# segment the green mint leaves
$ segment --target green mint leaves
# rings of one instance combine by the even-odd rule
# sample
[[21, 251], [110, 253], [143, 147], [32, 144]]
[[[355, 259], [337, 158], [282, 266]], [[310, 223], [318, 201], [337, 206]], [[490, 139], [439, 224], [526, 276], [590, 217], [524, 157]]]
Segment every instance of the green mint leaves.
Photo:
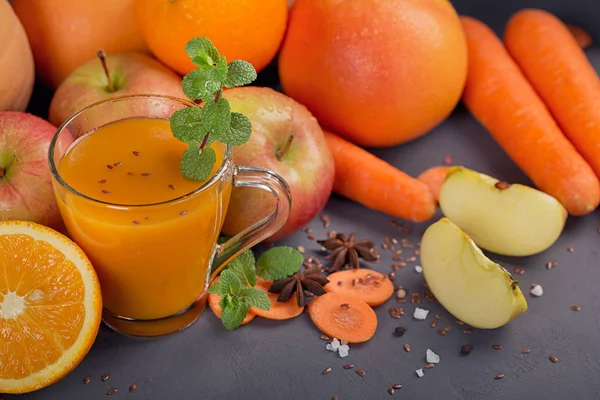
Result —
[[[240, 326], [252, 306], [264, 310], [269, 310], [271, 305], [269, 298], [265, 292], [253, 287], [257, 284], [258, 276], [268, 280], [276, 280], [286, 278], [299, 270], [303, 262], [303, 257], [301, 253], [293, 248], [285, 246], [278, 246], [265, 251], [256, 261], [251, 250], [247, 250], [231, 261], [221, 273], [219, 281], [214, 283], [209, 287], [208, 292], [222, 297], [219, 303], [222, 310], [221, 320], [226, 329], [232, 330]], [[258, 272], [254, 264], [258, 265]]]
[[258, 259], [256, 263], [258, 268], [258, 275], [265, 279], [274, 281], [288, 277], [298, 271], [302, 265], [304, 259], [301, 253], [297, 250], [293, 248], [285, 246], [277, 246], [265, 251]]
[[181, 171], [186, 178], [201, 181], [209, 179], [216, 160], [216, 155], [210, 145], [216, 141], [233, 146], [243, 145], [250, 137], [252, 128], [249, 120], [243, 114], [232, 112], [228, 101], [222, 97], [223, 89], [246, 85], [254, 81], [258, 75], [251, 63], [241, 60], [227, 62], [225, 57], [220, 55], [217, 49], [209, 39], [202, 37], [190, 40], [187, 44], [185, 50], [191, 61], [199, 67], [187, 74], [182, 81], [182, 88], [185, 95], [193, 100], [204, 102], [203, 108], [189, 107], [175, 111], [170, 120], [171, 131], [177, 139], [188, 144], [181, 161]]

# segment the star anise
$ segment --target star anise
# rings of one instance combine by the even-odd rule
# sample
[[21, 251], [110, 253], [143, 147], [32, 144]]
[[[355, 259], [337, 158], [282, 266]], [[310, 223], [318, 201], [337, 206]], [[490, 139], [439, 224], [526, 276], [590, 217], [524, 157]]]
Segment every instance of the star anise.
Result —
[[332, 252], [324, 258], [329, 260], [333, 260], [333, 265], [330, 267], [329, 272], [335, 272], [348, 265], [356, 269], [360, 268], [360, 263], [359, 258], [369, 261], [376, 261], [379, 257], [373, 248], [374, 242], [366, 239], [356, 240], [353, 232], [348, 238], [342, 233], [338, 233], [335, 237], [317, 241], [326, 249]]
[[320, 296], [326, 293], [324, 287], [329, 281], [325, 276], [321, 275], [320, 268], [315, 267], [304, 270], [297, 272], [292, 276], [275, 281], [267, 291], [274, 293], [279, 293], [278, 302], [285, 302], [290, 299], [293, 294], [296, 293], [297, 303], [299, 307], [304, 307], [306, 300], [305, 290], [316, 296]]

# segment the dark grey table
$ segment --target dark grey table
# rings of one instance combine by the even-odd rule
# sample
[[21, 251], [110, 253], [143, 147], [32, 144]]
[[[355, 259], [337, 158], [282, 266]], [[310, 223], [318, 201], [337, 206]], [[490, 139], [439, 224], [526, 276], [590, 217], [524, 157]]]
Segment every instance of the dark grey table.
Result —
[[[396, 306], [394, 299], [376, 309], [379, 325], [376, 336], [366, 344], [351, 346], [350, 355], [344, 359], [327, 350], [306, 313], [291, 321], [275, 322], [258, 318], [249, 325], [228, 333], [210, 311], [188, 330], [162, 339], [138, 340], [123, 337], [103, 327], [92, 350], [79, 367], [58, 384], [20, 398], [42, 400], [105, 399], [110, 388], [120, 390], [111, 398], [192, 400], [201, 399], [331, 399], [335, 394], [341, 399], [516, 399], [600, 399], [600, 342], [599, 338], [600, 293], [596, 292], [600, 278], [598, 216], [596, 212], [583, 218], [570, 218], [564, 234], [550, 250], [527, 259], [491, 257], [511, 269], [522, 266], [527, 272], [519, 278], [530, 309], [504, 328], [490, 331], [476, 330], [469, 336], [439, 304], [421, 304], [431, 311], [426, 322], [412, 319], [413, 304], [404, 304], [406, 315], [397, 321], [389, 315], [388, 308]], [[454, 163], [465, 165], [513, 182], [529, 183], [483, 128], [460, 106], [450, 119], [421, 139], [403, 146], [373, 152], [414, 176], [428, 167], [441, 164], [444, 156], [451, 153]], [[600, 41], [600, 2], [596, 0], [514, 0], [508, 1], [454, 0], [458, 11], [484, 20], [500, 33], [511, 13], [524, 6], [547, 8], [567, 21], [583, 25]], [[331, 218], [331, 229], [381, 241], [385, 237], [405, 237], [390, 221], [389, 217], [334, 196], [325, 211]], [[422, 292], [423, 277], [413, 270], [417, 262], [397, 271], [396, 283]], [[303, 245], [309, 254], [320, 255], [319, 246], [300, 232], [283, 243], [294, 246]], [[441, 362], [419, 379], [414, 372], [425, 365], [425, 352], [429, 347], [441, 356]], [[31, 111], [45, 115], [50, 94], [39, 87]], [[272, 66], [260, 76], [260, 84], [277, 86], [276, 67]], [[381, 250], [382, 258], [375, 268], [386, 273], [391, 271], [391, 251]], [[536, 299], [529, 294], [529, 285], [534, 282], [543, 285], [544, 295]], [[600, 49], [592, 48], [587, 53], [596, 66], [600, 68]], [[326, 232], [317, 218], [311, 225], [317, 237], [324, 237]], [[351, 363], [366, 371], [364, 378], [341, 366]], [[415, 225], [410, 239], [415, 243], [427, 225]], [[474, 349], [468, 357], [459, 355], [462, 344], [470, 344]], [[394, 382], [404, 385], [392, 398], [387, 389]], [[431, 329], [430, 323], [437, 312], [443, 317], [437, 328]], [[392, 333], [397, 326], [406, 327], [406, 333], [401, 339]], [[444, 338], [435, 332], [450, 323], [452, 328]], [[555, 268], [547, 270], [544, 265], [551, 260], [559, 261]], [[84, 386], [82, 381], [85, 376], [92, 376], [92, 382]], [[128, 389], [132, 383], [138, 384], [136, 392], [129, 393]], [[412, 347], [410, 354], [402, 350], [405, 342]], [[549, 354], [555, 354], [560, 362], [551, 363]], [[501, 381], [493, 379], [499, 372], [506, 375]], [[522, 348], [531, 348], [531, 354], [521, 355]], [[101, 376], [108, 372], [111, 378], [102, 383]], [[334, 370], [328, 375], [321, 374], [327, 366]], [[581, 312], [571, 310], [571, 305], [580, 305]], [[492, 344], [502, 344], [502, 350], [492, 349]], [[568, 246], [575, 248], [573, 254], [567, 251]]]

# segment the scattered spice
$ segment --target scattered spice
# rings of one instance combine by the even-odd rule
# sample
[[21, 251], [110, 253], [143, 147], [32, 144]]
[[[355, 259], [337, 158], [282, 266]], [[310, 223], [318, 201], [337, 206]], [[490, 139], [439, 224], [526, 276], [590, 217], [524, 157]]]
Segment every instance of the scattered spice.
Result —
[[187, 210], [183, 210], [178, 214], [182, 216], [187, 214]]
[[391, 395], [393, 395], [395, 392], [395, 390], [391, 385], [388, 389], [388, 393]]
[[354, 233], [350, 234], [348, 238], [342, 233], [338, 233], [335, 237], [317, 241], [321, 246], [332, 252], [324, 258], [329, 260], [333, 260], [333, 265], [329, 268], [329, 272], [335, 272], [348, 265], [356, 269], [360, 268], [360, 258], [370, 262], [375, 261], [379, 258], [375, 253], [373, 248], [374, 242], [366, 239], [356, 240]]
[[505, 374], [497, 374], [494, 379], [498, 380], [504, 378]]
[[107, 395], [112, 395], [118, 392], [119, 391], [115, 388], [113, 388], [107, 391]]
[[146, 177], [152, 175], [149, 173], [142, 173], [141, 176]]
[[406, 292], [404, 289], [398, 289], [396, 293], [397, 298], [402, 299], [404, 299], [405, 298], [407, 293]]
[[581, 307], [577, 305], [572, 305], [571, 308], [573, 311], [580, 311], [581, 309]]
[[100, 184], [105, 184], [107, 181], [107, 179], [102, 179], [97, 182]]
[[472, 347], [470, 345], [466, 344], [461, 347], [461, 354], [465, 355], [465, 356], [470, 354], [472, 350]]
[[550, 357], [549, 358], [551, 362], [555, 363], [559, 361], [557, 356], [552, 354], [548, 356]]
[[90, 376], [86, 376], [83, 380], [84, 385], [85, 384], [89, 384], [91, 382], [91, 378]]
[[546, 268], [549, 270], [557, 266], [558, 265], [558, 261], [554, 260], [546, 263]]
[[320, 218], [324, 228], [328, 228], [330, 224], [330, 219], [328, 215], [327, 214], [323, 214]]
[[342, 367], [345, 369], [350, 369], [354, 368], [354, 365], [352, 364], [346, 364]]
[[494, 349], [498, 350], [503, 348], [503, 346], [499, 344], [493, 344], [491, 347]]
[[106, 195], [110, 195], [110, 191], [104, 189], [100, 191], [102, 192], [101, 193], [105, 194]]
[[435, 367], [435, 364], [429, 363], [427, 364], [425, 364], [424, 368], [427, 369], [431, 369]]
[[173, 184], [169, 184], [168, 186], [171, 190], [175, 190], [175, 188]]
[[403, 308], [395, 308], [393, 307], [388, 310], [391, 316], [396, 319], [400, 319], [404, 314]]
[[106, 373], [102, 375], [102, 380], [103, 382], [108, 380], [110, 376], [110, 374], [108, 373]]
[[[275, 281], [268, 290], [270, 293], [279, 293], [277, 302], [285, 302], [291, 298], [294, 293], [296, 293], [297, 305], [302, 308], [306, 303], [304, 290], [308, 291], [317, 296], [327, 293], [324, 287], [329, 281], [325, 276], [321, 275], [321, 270], [317, 267], [312, 267], [303, 271], [299, 271], [290, 277], [285, 278]], [[346, 309], [349, 307], [348, 304], [342, 304], [341, 307]]]
[[359, 376], [364, 377], [366, 374], [365, 370], [363, 369], [358, 369], [356, 372]]
[[133, 151], [133, 155], [135, 156], [139, 156], [142, 154], [138, 151]]
[[521, 354], [529, 354], [531, 351], [531, 349], [527, 348], [525, 348], [521, 350]]
[[567, 247], [567, 251], [570, 253], [574, 253], [574, 248], [572, 246], [568, 246], [570, 247]]
[[410, 352], [411, 348], [409, 344], [405, 344], [403, 347], [405, 351], [406, 352]]
[[331, 367], [327, 367], [323, 372], [323, 375], [329, 374], [332, 370], [332, 368]]
[[134, 383], [130, 386], [129, 391], [130, 393], [136, 390], [137, 388], [137, 384]]
[[396, 327], [394, 330], [396, 335], [399, 337], [401, 337], [405, 334], [406, 330], [404, 327]]

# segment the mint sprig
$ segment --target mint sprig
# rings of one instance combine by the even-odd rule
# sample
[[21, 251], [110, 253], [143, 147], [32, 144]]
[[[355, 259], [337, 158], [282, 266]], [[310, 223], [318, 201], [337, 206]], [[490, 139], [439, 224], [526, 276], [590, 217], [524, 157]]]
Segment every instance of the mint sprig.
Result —
[[269, 310], [271, 305], [270, 301], [266, 293], [254, 287], [257, 283], [258, 276], [270, 280], [282, 279], [291, 275], [299, 270], [303, 262], [303, 255], [295, 249], [285, 246], [278, 246], [265, 251], [256, 261], [251, 250], [247, 250], [228, 263], [227, 267], [220, 273], [220, 280], [209, 287], [208, 292], [222, 297], [219, 303], [222, 310], [221, 320], [226, 329], [231, 330], [238, 328], [252, 306], [264, 310]]
[[242, 60], [226, 61], [209, 39], [201, 37], [190, 40], [184, 49], [191, 60], [198, 68], [185, 75], [182, 81], [183, 93], [192, 100], [203, 103], [203, 108], [189, 107], [175, 111], [170, 120], [171, 129], [175, 138], [189, 145], [181, 159], [181, 169], [183, 176], [189, 179], [201, 181], [208, 179], [216, 161], [216, 156], [210, 145], [216, 141], [236, 147], [247, 142], [251, 135], [252, 127], [249, 119], [242, 114], [232, 112], [228, 101], [222, 97], [223, 89], [246, 85], [254, 81], [258, 74], [250, 63]]

